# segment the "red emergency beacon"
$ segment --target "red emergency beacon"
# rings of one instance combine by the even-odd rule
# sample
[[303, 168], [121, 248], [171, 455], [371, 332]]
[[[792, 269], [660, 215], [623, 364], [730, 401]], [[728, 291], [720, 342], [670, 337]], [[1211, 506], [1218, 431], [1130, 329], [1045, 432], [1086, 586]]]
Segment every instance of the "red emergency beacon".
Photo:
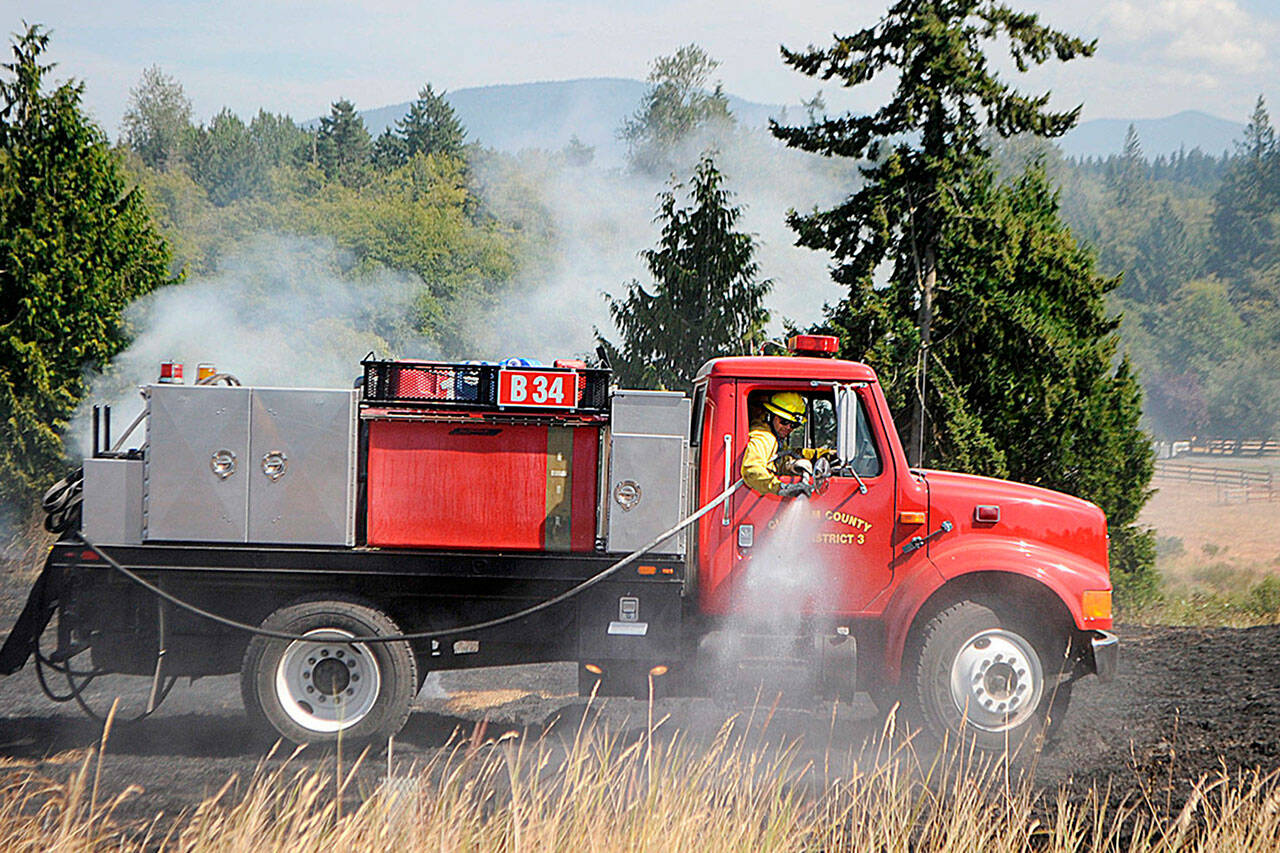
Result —
[[184, 384], [183, 373], [183, 365], [181, 362], [163, 361], [160, 366], [160, 373], [158, 381], [161, 384]]
[[837, 336], [825, 335], [798, 334], [791, 337], [788, 342], [788, 349], [798, 355], [825, 356], [834, 356], [838, 351], [839, 340]]

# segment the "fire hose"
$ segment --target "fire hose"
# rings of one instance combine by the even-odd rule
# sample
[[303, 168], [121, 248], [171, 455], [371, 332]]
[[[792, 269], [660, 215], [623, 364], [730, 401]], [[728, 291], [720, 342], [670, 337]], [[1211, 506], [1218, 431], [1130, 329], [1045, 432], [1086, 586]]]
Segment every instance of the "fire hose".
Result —
[[[483, 630], [510, 623], [558, 605], [593, 587], [637, 560], [727, 500], [744, 482], [740, 478], [719, 495], [671, 528], [663, 532], [644, 545], [593, 576], [554, 597], [506, 615], [488, 620], [440, 630], [389, 635], [355, 636], [343, 641], [351, 643], [381, 643], [435, 639]], [[308, 641], [316, 638], [268, 629], [235, 620], [209, 611], [185, 601], [153, 584], [121, 564], [81, 534], [75, 534], [83, 544], [97, 554], [113, 569], [159, 598], [196, 616], [230, 628], [269, 638], [290, 641]]]

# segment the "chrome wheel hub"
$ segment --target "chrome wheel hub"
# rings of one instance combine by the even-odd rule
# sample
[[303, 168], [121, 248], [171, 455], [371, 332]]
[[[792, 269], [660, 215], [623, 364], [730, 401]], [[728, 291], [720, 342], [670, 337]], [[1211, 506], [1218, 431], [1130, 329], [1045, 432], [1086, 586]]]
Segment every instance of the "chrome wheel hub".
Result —
[[320, 733], [332, 733], [348, 728], [363, 719], [375, 705], [380, 689], [380, 669], [369, 648], [363, 644], [346, 642], [355, 635], [343, 630], [328, 628], [309, 631], [303, 635], [309, 639], [291, 642], [281, 657], [275, 672], [275, 688], [281, 707], [291, 720], [309, 731]]
[[951, 695], [957, 709], [971, 727], [993, 732], [1009, 730], [1023, 723], [1038, 708], [1044, 689], [1044, 678], [1039, 658], [1031, 644], [1019, 634], [1001, 629], [990, 629], [977, 633], [961, 646], [951, 666], [950, 681]]

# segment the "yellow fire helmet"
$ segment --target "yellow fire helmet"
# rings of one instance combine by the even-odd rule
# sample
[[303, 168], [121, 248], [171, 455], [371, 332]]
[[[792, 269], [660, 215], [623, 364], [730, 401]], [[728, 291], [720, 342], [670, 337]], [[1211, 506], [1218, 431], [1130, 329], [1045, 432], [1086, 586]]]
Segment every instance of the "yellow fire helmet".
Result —
[[805, 420], [805, 414], [806, 405], [803, 397], [799, 393], [788, 391], [774, 393], [764, 404], [765, 409], [787, 421], [802, 425]]

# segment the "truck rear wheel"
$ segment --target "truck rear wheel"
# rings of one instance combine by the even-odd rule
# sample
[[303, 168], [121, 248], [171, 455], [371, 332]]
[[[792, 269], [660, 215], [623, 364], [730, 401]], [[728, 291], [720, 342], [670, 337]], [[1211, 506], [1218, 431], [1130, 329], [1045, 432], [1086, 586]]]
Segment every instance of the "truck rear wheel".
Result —
[[241, 688], [246, 711], [257, 728], [297, 743], [358, 742], [387, 738], [399, 732], [407, 720], [418, 684], [416, 659], [408, 642], [372, 643], [350, 642], [353, 637], [400, 634], [399, 628], [388, 616], [364, 602], [337, 597], [302, 601], [277, 610], [262, 623], [262, 628], [307, 637], [291, 641], [255, 636], [246, 650], [241, 673]]
[[921, 633], [914, 664], [905, 674], [903, 691], [911, 712], [930, 734], [940, 737], [947, 733], [989, 750], [1015, 749], [1028, 738], [1043, 733], [1058, 681], [1053, 650], [1059, 646], [1050, 629], [1035, 628], [1029, 618], [1021, 618], [984, 602], [964, 600], [941, 611], [928, 622]]

